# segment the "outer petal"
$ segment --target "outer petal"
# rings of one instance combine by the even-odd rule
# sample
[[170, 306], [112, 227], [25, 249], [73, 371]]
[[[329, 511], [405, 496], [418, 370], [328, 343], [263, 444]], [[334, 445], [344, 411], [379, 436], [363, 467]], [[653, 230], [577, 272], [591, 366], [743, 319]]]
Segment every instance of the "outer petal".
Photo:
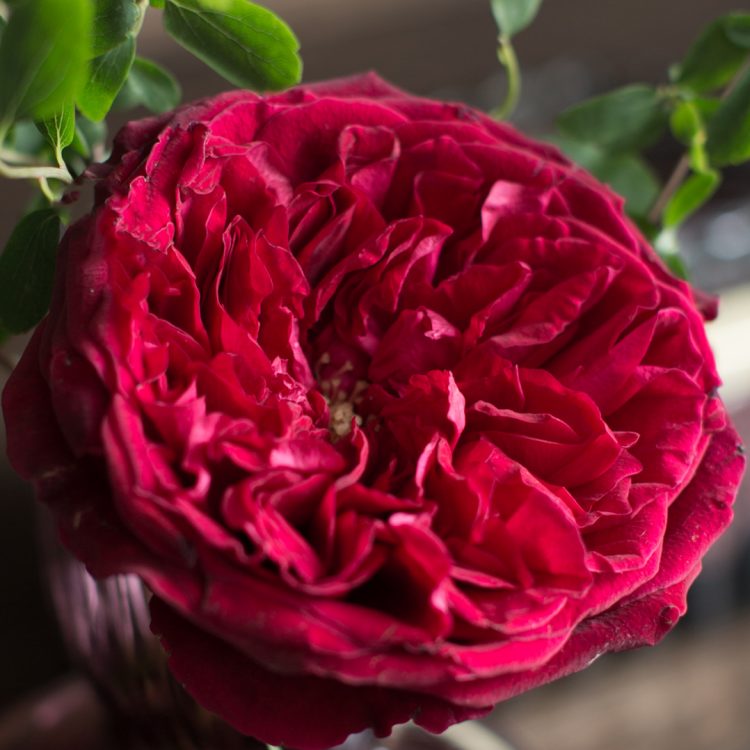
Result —
[[349, 734], [372, 728], [378, 736], [387, 736], [394, 725], [413, 719], [432, 731], [440, 731], [457, 722], [482, 715], [489, 710], [489, 705], [479, 708], [455, 706], [432, 696], [383, 688], [352, 686], [338, 680], [299, 675], [282, 675], [269, 671], [220, 640], [200, 630], [155, 598], [151, 605], [153, 631], [160, 636], [169, 657], [169, 666], [175, 676], [204, 708], [215, 712], [243, 733], [262, 738], [266, 742], [304, 750], [322, 750], [343, 742]]

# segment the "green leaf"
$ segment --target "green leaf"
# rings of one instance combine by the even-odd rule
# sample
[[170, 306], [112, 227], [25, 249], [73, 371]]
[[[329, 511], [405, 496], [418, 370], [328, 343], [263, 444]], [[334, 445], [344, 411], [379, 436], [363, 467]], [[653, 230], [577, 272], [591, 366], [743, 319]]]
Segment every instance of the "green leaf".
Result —
[[165, 0], [150, 0], [150, 4], [152, 8], [153, 7], [157, 9], [163, 9], [165, 5]]
[[717, 98], [698, 97], [692, 100], [693, 104], [696, 106], [704, 123], [708, 124], [711, 120], [720, 106], [722, 100]]
[[116, 100], [115, 106], [122, 108], [128, 108], [140, 105], [144, 106], [153, 112], [160, 113], [173, 109], [179, 103], [181, 96], [181, 90], [179, 84], [170, 73], [151, 61], [136, 57], [127, 80]]
[[708, 155], [706, 150], [707, 132], [701, 109], [694, 100], [687, 100], [680, 103], [673, 112], [670, 118], [670, 129], [677, 140], [689, 147], [691, 169], [697, 172], [710, 172], [710, 165]]
[[15, 228], [0, 258], [0, 325], [12, 333], [19, 333], [29, 330], [39, 322], [48, 310], [52, 292], [56, 254], [61, 224], [58, 214], [53, 209], [41, 209], [25, 216]]
[[750, 159], [750, 69], [739, 80], [733, 90], [721, 103], [710, 122], [708, 129], [707, 150], [712, 163], [717, 166], [736, 165]]
[[703, 133], [695, 137], [690, 145], [690, 161], [691, 167], [695, 172], [708, 171], [710, 168], [710, 160], [707, 149], [708, 135], [709, 128], [714, 116], [721, 104], [721, 100], [716, 98], [699, 98], [692, 99], [692, 103], [696, 108], [703, 123]]
[[133, 0], [93, 0], [94, 6], [92, 56], [97, 57], [113, 49], [125, 41], [128, 35], [139, 27], [143, 16], [143, 8]]
[[660, 185], [655, 175], [643, 159], [633, 154], [609, 154], [595, 145], [563, 138], [557, 140], [557, 144], [568, 156], [609, 186], [625, 199], [625, 206], [629, 215], [635, 218], [645, 217], [655, 202], [660, 190]]
[[671, 198], [664, 211], [663, 220], [665, 228], [675, 228], [681, 224], [711, 198], [716, 191], [720, 183], [720, 175], [716, 170], [692, 174], [680, 187]]
[[704, 131], [704, 123], [700, 112], [694, 101], [688, 100], [680, 103], [673, 112], [670, 118], [670, 128], [675, 138], [685, 145], [690, 145], [697, 136]]
[[63, 157], [69, 172], [73, 177], [77, 177], [85, 171], [91, 158], [91, 153], [89, 145], [86, 140], [79, 127], [76, 125], [74, 138], [70, 145], [63, 151]]
[[558, 125], [562, 133], [572, 138], [597, 144], [606, 150], [614, 152], [624, 152], [642, 149], [654, 143], [664, 131], [667, 123], [667, 114], [662, 97], [654, 87], [636, 84], [588, 100], [565, 111], [558, 120]]
[[733, 13], [718, 19], [709, 25], [690, 50], [683, 64], [678, 67], [675, 82], [698, 93], [714, 90], [727, 84], [747, 58], [750, 47], [750, 14], [742, 13]]
[[75, 135], [75, 108], [72, 102], [67, 102], [61, 109], [50, 118], [37, 122], [36, 125], [40, 132], [45, 135], [52, 146], [58, 163], [62, 163], [62, 150], [73, 142]]
[[501, 36], [508, 38], [513, 36], [530, 25], [536, 16], [540, 8], [542, 0], [491, 0], [491, 7]]
[[625, 207], [630, 216], [646, 216], [658, 197], [660, 188], [659, 182], [653, 172], [642, 158], [631, 154], [619, 154], [603, 158], [593, 171], [596, 177], [607, 184], [617, 193], [625, 199]]
[[284, 88], [297, 83], [301, 76], [301, 61], [298, 54], [299, 44], [289, 27], [270, 11], [246, 0], [166, 0], [164, 20], [166, 29], [179, 43], [233, 84], [258, 90], [274, 90]]
[[118, 93], [123, 86], [127, 78], [135, 57], [136, 44], [133, 36], [128, 36], [124, 42], [103, 55], [94, 59], [91, 64], [91, 70], [88, 81], [78, 97], [77, 102], [78, 108], [85, 116], [94, 121], [101, 121], [108, 113]]
[[76, 123], [74, 137], [65, 153], [66, 158], [72, 153], [86, 160], [91, 159], [91, 148], [87, 138], [81, 129], [79, 123]]
[[86, 62], [90, 56], [91, 8], [90, 0], [25, 0], [14, 5], [8, 25], [0, 43], [0, 129], [15, 119], [25, 116], [42, 119], [52, 116], [68, 101], [75, 98], [86, 78]]
[[23, 120], [15, 123], [8, 133], [6, 140], [7, 144], [17, 153], [26, 155], [31, 157], [32, 162], [37, 157], [49, 156], [48, 142], [46, 138], [32, 122], [28, 120]]
[[726, 33], [731, 42], [737, 46], [750, 51], [750, 14], [738, 14], [729, 17], [726, 26]]

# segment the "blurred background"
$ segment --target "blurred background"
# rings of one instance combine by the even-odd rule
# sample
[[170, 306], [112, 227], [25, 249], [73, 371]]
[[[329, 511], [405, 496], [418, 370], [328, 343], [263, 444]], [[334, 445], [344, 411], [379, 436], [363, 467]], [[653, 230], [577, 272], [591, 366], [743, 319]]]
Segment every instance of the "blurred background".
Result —
[[[747, 486], [738, 501], [736, 523], [709, 555], [704, 572], [692, 591], [690, 614], [667, 641], [655, 649], [604, 658], [587, 671], [501, 705], [489, 720], [521, 750], [662, 750], [674, 747], [683, 750], [746, 750], [750, 745], [750, 520]], [[500, 102], [505, 81], [495, 57], [495, 29], [487, 0], [269, 0], [266, 4], [287, 20], [301, 39], [306, 82], [373, 69], [393, 82], [420, 94], [465, 101], [488, 110]], [[547, 0], [535, 24], [515, 40], [524, 71], [524, 94], [514, 121], [539, 137], [551, 131], [554, 117], [569, 104], [623, 83], [665, 81], [668, 66], [683, 56], [691, 42], [711, 19], [732, 10], [748, 10], [747, 4], [723, 0]], [[74, 704], [81, 686], [65, 681], [68, 665], [39, 574], [35, 540], [35, 512], [29, 489], [12, 474], [0, 444], [0, 499], [0, 711], [27, 699], [53, 681], [63, 680]], [[746, 169], [729, 170], [719, 195], [688, 225], [680, 238], [694, 285], [721, 295], [721, 317], [710, 328], [725, 385], [724, 394], [742, 434], [750, 439], [750, 172]], [[163, 34], [158, 13], [150, 10], [139, 52], [169, 67], [182, 82], [185, 100], [215, 93], [228, 85]], [[16, 182], [0, 181], [0, 243], [4, 243], [32, 193]], [[661, 144], [651, 153], [658, 169], [667, 176], [680, 156], [675, 146]], [[0, 750], [26, 746], [11, 743], [8, 713], [0, 721]]]

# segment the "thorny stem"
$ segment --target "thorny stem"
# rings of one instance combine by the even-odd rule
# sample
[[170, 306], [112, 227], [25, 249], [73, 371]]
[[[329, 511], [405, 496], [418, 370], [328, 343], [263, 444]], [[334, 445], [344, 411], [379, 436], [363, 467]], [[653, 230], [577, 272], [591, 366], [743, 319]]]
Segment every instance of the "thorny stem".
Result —
[[[689, 152], [686, 152], [680, 159], [661, 192], [648, 215], [649, 223], [658, 224], [662, 214], [672, 197], [689, 174], [691, 161]], [[722, 94], [721, 99], [722, 101], [729, 97], [742, 79], [750, 70], [750, 56], [732, 79]]]

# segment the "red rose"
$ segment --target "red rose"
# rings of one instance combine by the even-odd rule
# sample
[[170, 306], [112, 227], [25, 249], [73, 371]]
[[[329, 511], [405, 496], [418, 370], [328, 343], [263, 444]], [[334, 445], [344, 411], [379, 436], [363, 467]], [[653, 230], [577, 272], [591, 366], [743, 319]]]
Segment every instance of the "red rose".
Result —
[[199, 701], [248, 735], [300, 748], [322, 748], [370, 725], [380, 734], [411, 718], [432, 731], [485, 712], [498, 700], [583, 667], [601, 653], [656, 642], [677, 622], [704, 552], [728, 522], [742, 466], [737, 436], [715, 391], [719, 383], [693, 291], [669, 274], [623, 214], [621, 200], [561, 155], [466, 107], [413, 98], [371, 76], [298, 89], [268, 99], [239, 91], [186, 107], [164, 118], [131, 123], [119, 135], [92, 214], [72, 227], [63, 240], [53, 310], [35, 335], [4, 394], [11, 461], [55, 511], [67, 544], [96, 576], [137, 572], [153, 591], [153, 629], [163, 638], [173, 672]]

